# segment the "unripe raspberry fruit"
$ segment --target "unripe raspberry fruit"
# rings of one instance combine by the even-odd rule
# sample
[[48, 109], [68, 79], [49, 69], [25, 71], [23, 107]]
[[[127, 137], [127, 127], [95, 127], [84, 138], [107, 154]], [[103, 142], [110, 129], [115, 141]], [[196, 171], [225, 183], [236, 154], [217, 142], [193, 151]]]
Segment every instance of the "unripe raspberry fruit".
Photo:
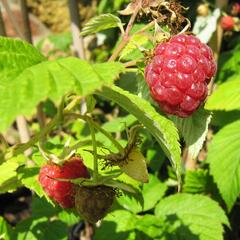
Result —
[[149, 86], [152, 97], [159, 105], [162, 111], [182, 117], [188, 117], [196, 110], [207, 97], [208, 90], [207, 85], [215, 74], [216, 70], [216, 63], [213, 56], [212, 50], [205, 44], [201, 43], [197, 37], [190, 35], [181, 34], [173, 37], [167, 42], [159, 44], [155, 49], [153, 58], [147, 66], [145, 70], [145, 78]]
[[227, 30], [232, 30], [234, 27], [235, 23], [233, 17], [229, 16], [223, 16], [221, 19], [220, 23], [222, 28], [222, 29]]
[[40, 171], [39, 176], [39, 181], [47, 195], [52, 199], [58, 203], [61, 207], [66, 208], [70, 208], [74, 207], [75, 190], [75, 186], [73, 183], [56, 180], [53, 179], [56, 178], [72, 179], [81, 178], [89, 178], [89, 174], [86, 167], [84, 165], [81, 158], [76, 156], [71, 158], [71, 159], [67, 161], [61, 166], [54, 164], [48, 164], [43, 166]]
[[75, 206], [77, 211], [87, 222], [91, 223], [95, 223], [105, 217], [112, 205], [116, 194], [115, 190], [111, 187], [110, 187], [102, 185], [98, 186], [82, 186], [77, 188], [75, 198]]

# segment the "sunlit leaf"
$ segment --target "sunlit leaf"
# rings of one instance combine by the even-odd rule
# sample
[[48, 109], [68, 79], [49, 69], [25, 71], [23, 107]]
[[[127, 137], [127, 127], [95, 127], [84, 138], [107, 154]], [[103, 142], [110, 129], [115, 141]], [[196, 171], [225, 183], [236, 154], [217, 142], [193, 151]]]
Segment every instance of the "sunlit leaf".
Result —
[[90, 19], [90, 21], [86, 23], [82, 30], [81, 35], [86, 35], [95, 33], [108, 29], [122, 26], [121, 20], [117, 17], [111, 14], [103, 14]]

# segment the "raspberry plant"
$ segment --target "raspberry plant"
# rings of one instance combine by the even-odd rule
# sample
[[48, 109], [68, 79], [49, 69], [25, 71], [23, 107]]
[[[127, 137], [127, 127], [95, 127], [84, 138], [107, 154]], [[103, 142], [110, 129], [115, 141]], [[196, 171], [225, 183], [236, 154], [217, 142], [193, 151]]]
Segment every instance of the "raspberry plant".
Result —
[[[82, 37], [90, 35], [101, 39], [99, 32], [105, 36], [117, 36], [115, 46], [110, 50], [104, 45], [99, 54], [98, 48], [94, 49], [88, 61], [72, 56], [50, 60], [38, 48], [23, 41], [4, 37], [0, 38], [1, 81], [0, 98], [0, 134], [1, 146], [0, 173], [0, 193], [12, 192], [23, 186], [32, 191], [31, 216], [11, 227], [4, 217], [0, 217], [0, 239], [67, 239], [67, 233], [72, 226], [81, 220], [88, 229], [94, 230], [93, 239], [140, 239], [193, 239], [210, 240], [232, 239], [240, 229], [233, 211], [239, 211], [240, 180], [239, 175], [239, 119], [240, 115], [239, 64], [240, 46], [235, 35], [239, 30], [239, 11], [237, 3], [233, 3], [220, 14], [219, 9], [213, 9], [211, 4], [205, 3], [194, 7], [199, 15], [192, 33], [190, 24], [192, 19], [187, 17], [187, 8], [175, 0], [134, 0], [130, 1], [116, 1], [108, 5], [106, 1], [100, 1], [98, 8], [99, 15], [89, 20], [82, 29]], [[30, 140], [24, 143], [10, 143], [8, 139], [9, 129], [15, 129], [15, 119], [20, 115], [27, 117], [32, 133]], [[42, 106], [49, 110], [44, 112], [47, 121], [40, 127], [41, 121], [37, 122], [36, 109]], [[228, 22], [222, 23], [227, 11], [233, 20], [234, 26]], [[61, 48], [61, 41], [66, 40], [66, 35], [61, 35], [55, 46]], [[221, 34], [221, 39], [214, 43], [215, 34]], [[222, 41], [223, 50], [215, 47]], [[217, 28], [217, 24], [225, 29], [224, 33]], [[209, 27], [205, 23], [211, 20], [213, 24]], [[118, 14], [104, 13], [119, 10]], [[48, 39], [54, 42], [55, 36]], [[62, 43], [66, 49], [68, 44]]]

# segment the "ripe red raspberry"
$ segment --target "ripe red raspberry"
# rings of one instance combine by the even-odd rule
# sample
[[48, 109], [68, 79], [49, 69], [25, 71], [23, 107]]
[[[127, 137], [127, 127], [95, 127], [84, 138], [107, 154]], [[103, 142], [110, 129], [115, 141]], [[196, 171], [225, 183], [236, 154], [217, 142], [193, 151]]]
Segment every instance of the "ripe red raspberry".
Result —
[[39, 181], [47, 195], [61, 206], [64, 208], [70, 208], [74, 207], [75, 187], [73, 183], [60, 181], [58, 180], [54, 180], [54, 178], [63, 178], [67, 179], [84, 178], [89, 178], [89, 174], [86, 167], [84, 165], [81, 158], [76, 156], [71, 158], [71, 159], [67, 161], [61, 166], [54, 164], [48, 164], [43, 166], [40, 171], [39, 176]]
[[229, 16], [223, 16], [221, 19], [220, 23], [222, 28], [222, 29], [227, 30], [232, 30], [234, 27], [235, 23], [233, 17]]
[[176, 115], [180, 117], [188, 117], [198, 108], [205, 99], [208, 92], [207, 85], [215, 74], [216, 70], [216, 65], [212, 51], [206, 44], [201, 43], [197, 37], [190, 35], [181, 34], [173, 37], [167, 42], [159, 44], [155, 49], [153, 58], [147, 66], [145, 70], [145, 78], [150, 88], [152, 97], [159, 105], [162, 110], [167, 113]]

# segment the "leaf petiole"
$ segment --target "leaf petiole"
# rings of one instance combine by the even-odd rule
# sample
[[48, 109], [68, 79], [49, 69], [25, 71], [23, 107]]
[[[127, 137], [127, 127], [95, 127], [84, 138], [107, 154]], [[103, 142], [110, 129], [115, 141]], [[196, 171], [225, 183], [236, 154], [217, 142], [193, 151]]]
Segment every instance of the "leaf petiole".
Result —
[[90, 118], [86, 118], [87, 122], [88, 123], [91, 134], [92, 140], [93, 151], [94, 163], [93, 180], [93, 181], [97, 183], [98, 179], [98, 163], [97, 148], [97, 144], [96, 140], [95, 131], [90, 120]]

